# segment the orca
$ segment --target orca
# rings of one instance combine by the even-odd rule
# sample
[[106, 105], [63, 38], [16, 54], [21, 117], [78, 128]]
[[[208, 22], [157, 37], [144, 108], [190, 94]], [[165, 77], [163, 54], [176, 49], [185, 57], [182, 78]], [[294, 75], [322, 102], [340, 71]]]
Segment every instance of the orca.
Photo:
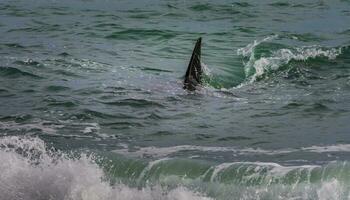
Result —
[[193, 51], [187, 70], [185, 75], [183, 88], [186, 90], [193, 91], [197, 89], [197, 86], [202, 84], [202, 75], [203, 71], [201, 63], [201, 45], [202, 37], [198, 38], [194, 48]]

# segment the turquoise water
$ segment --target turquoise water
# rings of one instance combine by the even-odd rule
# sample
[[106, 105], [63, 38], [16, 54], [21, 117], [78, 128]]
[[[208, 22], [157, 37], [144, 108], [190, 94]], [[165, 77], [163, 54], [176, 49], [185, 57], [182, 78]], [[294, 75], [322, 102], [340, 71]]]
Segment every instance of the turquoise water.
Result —
[[[327, 1], [235, 1], [178, 1], [156, 0], [143, 1], [103, 0], [46, 1], [42, 0], [1, 0], [0, 5], [0, 134], [0, 195], [3, 200], [22, 199], [65, 199], [69, 200], [122, 199], [350, 199], [350, 123], [350, 2], [345, 0]], [[205, 85], [194, 93], [182, 90], [182, 80], [197, 37], [203, 37], [202, 55], [205, 71]]]

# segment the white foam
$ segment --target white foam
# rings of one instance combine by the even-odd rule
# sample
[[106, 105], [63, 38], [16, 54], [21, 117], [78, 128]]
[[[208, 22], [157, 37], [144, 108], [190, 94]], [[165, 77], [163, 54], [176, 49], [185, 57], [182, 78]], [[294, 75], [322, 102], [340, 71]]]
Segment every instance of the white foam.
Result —
[[87, 134], [90, 133], [96, 132], [101, 129], [100, 128], [100, 127], [98, 123], [85, 123], [86, 127], [84, 128], [83, 133]]
[[291, 153], [297, 150], [290, 149], [270, 150], [266, 150], [259, 148], [244, 148], [224, 147], [206, 146], [184, 145], [178, 145], [180, 146], [160, 147], [151, 146], [147, 147], [133, 147], [137, 149], [137, 150], [121, 149], [115, 150], [113, 151], [117, 153], [134, 157], [142, 157], [147, 156], [147, 157], [151, 156], [155, 158], [159, 158], [169, 156], [169, 155], [183, 151], [190, 151], [213, 152], [231, 152], [237, 155], [258, 154], [273, 155]]
[[105, 181], [103, 170], [94, 162], [93, 156], [88, 156], [82, 153], [78, 159], [67, 158], [66, 154], [49, 151], [43, 141], [37, 138], [4, 137], [0, 139], [0, 172], [0, 195], [2, 200], [11, 200], [15, 199], [28, 200], [39, 199], [62, 200], [137, 200], [166, 199], [173, 200], [190, 199], [188, 200], [211, 199], [195, 192], [180, 186], [171, 190], [165, 190], [161, 186], [147, 187], [140, 189], [132, 188], [122, 184], [111, 185]]
[[144, 157], [163, 158], [179, 152], [188, 151], [213, 152], [232, 152], [233, 155], [252, 155], [256, 154], [269, 155], [276, 155], [300, 152], [324, 153], [331, 152], [350, 152], [350, 144], [341, 144], [325, 146], [315, 146], [305, 147], [294, 149], [290, 148], [282, 149], [277, 149], [273, 150], [269, 149], [253, 148], [244, 148], [226, 147], [204, 146], [188, 145], [184, 145], [164, 147], [157, 147], [153, 146], [145, 147], [133, 147], [133, 150], [129, 150], [127, 146], [124, 143], [123, 149], [119, 149], [112, 151], [114, 152], [125, 155], [133, 157]]
[[0, 129], [4, 131], [2, 132], [6, 132], [6, 130], [15, 131], [19, 131], [30, 132], [34, 130], [40, 130], [48, 134], [56, 134], [57, 130], [64, 127], [64, 125], [53, 124], [48, 122], [49, 121], [38, 121], [30, 123], [22, 124], [11, 121], [6, 121], [8, 122], [0, 122]]
[[[321, 187], [317, 190], [317, 195], [319, 200], [323, 200], [338, 199], [342, 199], [341, 194], [341, 187], [340, 182], [335, 179], [331, 179], [333, 180], [327, 181], [322, 183]], [[346, 198], [349, 199], [349, 198], [350, 197]]]
[[320, 153], [333, 152], [350, 152], [350, 144], [336, 144], [338, 145], [321, 146], [316, 146], [306, 147], [300, 148], [304, 151]]
[[[257, 46], [264, 42], [273, 40], [278, 37], [277, 35], [275, 36], [270, 36], [259, 41], [255, 41], [243, 48], [237, 50], [237, 54], [245, 57], [249, 57], [248, 62], [244, 63], [246, 76], [251, 78], [250, 79], [252, 83], [259, 77], [260, 77], [268, 71], [273, 71], [277, 70], [282, 66], [289, 63], [292, 60], [305, 61], [311, 58], [323, 57], [327, 58], [331, 60], [335, 58], [342, 53], [342, 48], [334, 48], [326, 49], [319, 46], [306, 46], [298, 48], [292, 49], [280, 49], [272, 52], [272, 56], [266, 57], [255, 58], [255, 54], [254, 51]], [[253, 68], [255, 70], [254, 74], [251, 76]]]
[[214, 175], [216, 176], [219, 172], [223, 171], [232, 166], [238, 165], [239, 166], [255, 166], [254, 170], [257, 172], [264, 169], [260, 167], [269, 168], [269, 172], [271, 175], [278, 176], [283, 176], [292, 170], [296, 170], [296, 169], [300, 170], [307, 169], [311, 171], [311, 170], [321, 166], [315, 165], [311, 165], [291, 166], [283, 166], [279, 164], [271, 162], [234, 162], [230, 163], [224, 163], [217, 166], [216, 167], [213, 174]]
[[250, 56], [254, 53], [254, 49], [260, 44], [264, 42], [270, 41], [274, 39], [278, 38], [278, 35], [271, 35], [273, 36], [269, 36], [260, 40], [254, 40], [254, 42], [249, 44], [245, 47], [238, 49], [237, 52], [238, 55], [241, 55], [245, 57]]
[[[119, 183], [112, 185], [108, 182], [102, 169], [94, 162], [95, 158], [81, 153], [79, 158], [74, 159], [61, 152], [49, 150], [44, 142], [38, 138], [8, 137], [1, 137], [0, 142], [0, 192], [1, 200], [7, 200], [20, 199], [25, 200], [40, 199], [63, 200], [151, 200], [190, 200], [211, 199], [202, 194], [188, 189], [185, 185], [167, 188], [166, 184], [162, 182], [165, 186], [157, 185], [150, 187], [135, 188]], [[344, 195], [348, 195], [348, 188], [341, 179], [335, 178], [339, 175], [328, 174], [326, 168], [317, 165], [283, 166], [276, 163], [262, 162], [234, 162], [219, 164], [210, 168], [205, 174], [211, 173], [210, 181], [201, 186], [203, 191], [206, 187], [211, 194], [218, 198], [229, 199], [234, 196], [240, 199], [271, 199], [346, 199]], [[240, 183], [222, 183], [220, 179], [223, 172], [234, 169], [241, 177]], [[149, 163], [139, 177], [146, 177], [148, 172], [162, 162], [166, 162], [169, 158], [164, 158]], [[289, 180], [288, 173], [293, 171], [291, 175], [295, 174], [293, 169], [301, 178], [305, 175], [309, 176], [306, 181], [294, 180], [290, 184], [273, 180]], [[326, 174], [322, 174], [319, 181], [315, 180], [310, 181], [311, 170], [321, 167]], [[256, 185], [244, 185], [251, 180], [257, 180]]]

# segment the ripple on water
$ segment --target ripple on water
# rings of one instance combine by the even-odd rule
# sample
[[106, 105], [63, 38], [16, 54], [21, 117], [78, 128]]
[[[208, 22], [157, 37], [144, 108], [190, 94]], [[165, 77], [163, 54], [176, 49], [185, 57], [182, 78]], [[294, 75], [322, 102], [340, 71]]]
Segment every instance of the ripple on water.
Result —
[[42, 79], [42, 77], [37, 75], [33, 73], [27, 72], [14, 67], [0, 67], [0, 76], [4, 77], [13, 78], [17, 78], [28, 77], [36, 79]]
[[68, 91], [71, 89], [68, 87], [63, 86], [59, 85], [51, 85], [46, 87], [45, 86], [45, 90], [51, 92], [55, 92]]
[[112, 33], [112, 34], [106, 36], [106, 38], [110, 39], [125, 40], [136, 40], [140, 39], [144, 40], [147, 38], [155, 39], [160, 40], [167, 40], [175, 37], [179, 34], [177, 32], [171, 31], [167, 31], [152, 29], [139, 29], [133, 28], [135, 29], [129, 29]]
[[102, 103], [107, 105], [122, 106], [128, 106], [138, 108], [144, 108], [155, 107], [162, 108], [166, 107], [162, 104], [151, 100], [143, 99], [138, 99], [129, 98], [125, 99], [119, 100], [107, 102], [102, 102]]

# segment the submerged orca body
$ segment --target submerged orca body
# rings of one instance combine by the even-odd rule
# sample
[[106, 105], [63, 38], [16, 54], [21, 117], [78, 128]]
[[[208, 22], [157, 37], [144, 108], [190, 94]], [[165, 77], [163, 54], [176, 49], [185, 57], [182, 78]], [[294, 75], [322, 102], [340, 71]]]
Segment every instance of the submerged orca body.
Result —
[[192, 91], [196, 90], [196, 86], [202, 84], [202, 72], [203, 74], [201, 63], [201, 36], [197, 41], [194, 48], [187, 70], [185, 75], [184, 84], [183, 88], [188, 90]]

